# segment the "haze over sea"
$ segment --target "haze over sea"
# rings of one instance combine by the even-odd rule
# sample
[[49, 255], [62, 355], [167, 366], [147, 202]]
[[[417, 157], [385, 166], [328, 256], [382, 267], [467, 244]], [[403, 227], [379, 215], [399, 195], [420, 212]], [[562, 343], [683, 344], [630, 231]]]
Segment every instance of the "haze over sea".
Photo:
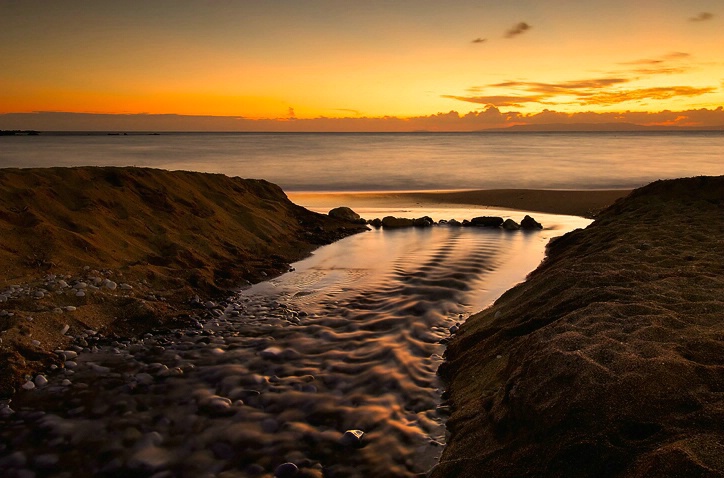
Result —
[[724, 132], [590, 132], [560, 133], [486, 133], [178, 133], [113, 135], [105, 134], [42, 134], [38, 136], [0, 136], [0, 167], [107, 166], [137, 166], [221, 173], [232, 176], [267, 179], [288, 191], [428, 190], [516, 188], [576, 189], [633, 188], [657, 179], [702, 175], [724, 175]]

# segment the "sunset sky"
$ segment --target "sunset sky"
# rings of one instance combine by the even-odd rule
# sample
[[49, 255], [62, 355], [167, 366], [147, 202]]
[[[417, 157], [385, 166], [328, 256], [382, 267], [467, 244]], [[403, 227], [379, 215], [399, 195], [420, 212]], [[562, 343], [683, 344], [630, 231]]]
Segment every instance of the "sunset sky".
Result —
[[539, 0], [495, 1], [384, 0], [346, 1], [317, 0], [201, 1], [171, 0], [135, 1], [0, 0], [0, 128], [86, 129], [88, 124], [133, 128], [133, 124], [161, 129], [278, 130], [420, 129], [465, 130], [550, 122], [616, 122], [692, 126], [724, 126], [724, 3], [720, 0], [614, 0], [595, 2]]

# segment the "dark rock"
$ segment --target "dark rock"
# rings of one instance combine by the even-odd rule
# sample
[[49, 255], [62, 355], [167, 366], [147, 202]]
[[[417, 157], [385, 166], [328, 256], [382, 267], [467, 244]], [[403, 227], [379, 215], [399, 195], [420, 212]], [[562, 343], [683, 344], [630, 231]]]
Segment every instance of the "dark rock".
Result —
[[453, 227], [461, 227], [462, 225], [460, 222], [455, 219], [449, 219], [451, 220], [447, 221], [447, 225]]
[[461, 224], [462, 227], [469, 227], [471, 226], [471, 222], [469, 221], [470, 220], [464, 219]]
[[280, 465], [275, 469], [274, 476], [276, 478], [292, 478], [298, 475], [299, 469], [294, 463], [288, 462]]
[[425, 216], [423, 217], [414, 219], [413, 222], [413, 226], [416, 227], [431, 227], [434, 223], [434, 221], [429, 216]]
[[365, 434], [362, 430], [347, 430], [339, 440], [340, 445], [347, 447], [355, 448], [359, 448], [362, 446], [363, 438]]
[[342, 206], [333, 209], [329, 211], [328, 216], [345, 221], [356, 222], [360, 220], [360, 216], [356, 213], [349, 207]]
[[382, 219], [382, 226], [386, 228], [392, 228], [413, 227], [413, 220], [408, 218], [398, 218], [391, 216], [387, 216]]
[[471, 225], [481, 227], [490, 227], [495, 228], [499, 227], [503, 225], [504, 221], [502, 217], [492, 216], [482, 216], [480, 217], [476, 217], [471, 220]]
[[519, 224], [513, 220], [509, 218], [504, 221], [503, 225], [503, 229], [512, 231], [517, 230], [521, 228]]
[[373, 227], [378, 228], [382, 227], [382, 220], [378, 218], [375, 218], [375, 219], [368, 221], [368, 224], [372, 225]]
[[533, 229], [541, 229], [544, 227], [539, 223], [535, 220], [535, 219], [528, 215], [527, 214], [521, 222], [520, 225], [522, 229], [530, 230]]

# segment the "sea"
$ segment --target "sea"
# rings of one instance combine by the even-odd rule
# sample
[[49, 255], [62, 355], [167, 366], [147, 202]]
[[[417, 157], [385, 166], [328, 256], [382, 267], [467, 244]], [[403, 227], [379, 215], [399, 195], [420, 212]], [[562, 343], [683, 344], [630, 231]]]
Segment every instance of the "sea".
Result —
[[[482, 215], [498, 215], [518, 221], [530, 213], [543, 225], [543, 230], [525, 231], [443, 226], [394, 230], [372, 229], [318, 249], [289, 272], [240, 291], [229, 298], [223, 313], [196, 330], [179, 331], [167, 337], [148, 337], [129, 345], [101, 346], [95, 353], [81, 354], [75, 371], [48, 374], [48, 387], [19, 393], [0, 415], [0, 468], [12, 476], [50, 476], [47, 463], [60, 464], [73, 476], [157, 474], [161, 476], [268, 476], [298, 466], [301, 475], [318, 477], [421, 476], [438, 462], [447, 438], [445, 423], [448, 408], [442, 399], [445, 386], [436, 375], [448, 342], [470, 316], [484, 309], [542, 263], [549, 240], [590, 224], [586, 218], [472, 206], [388, 211], [373, 207], [374, 213], [463, 220]], [[701, 133], [213, 134], [52, 135], [0, 137], [0, 167], [131, 166], [210, 172], [272, 181], [287, 191], [383, 191], [515, 188], [584, 189], [633, 188], [661, 178], [724, 174], [724, 132]]]
[[724, 131], [712, 132], [692, 132], [454, 133], [277, 133], [41, 134], [37, 136], [0, 136], [0, 168], [14, 167], [21, 168], [59, 166], [134, 166], [219, 173], [246, 178], [266, 179], [289, 191], [364, 191], [522, 188], [583, 189], [635, 188], [657, 179], [724, 174]]

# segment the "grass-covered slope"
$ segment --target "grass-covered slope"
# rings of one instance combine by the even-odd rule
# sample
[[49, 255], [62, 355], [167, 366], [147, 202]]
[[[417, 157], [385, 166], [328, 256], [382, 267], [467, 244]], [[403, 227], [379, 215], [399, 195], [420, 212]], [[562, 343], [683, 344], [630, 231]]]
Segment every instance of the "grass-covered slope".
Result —
[[448, 395], [453, 412], [448, 424], [451, 436], [440, 463], [432, 473], [432, 478], [548, 476], [604, 477], [724, 476], [724, 217], [724, 176], [653, 182], [610, 207], [588, 228], [570, 233], [551, 243], [547, 259], [526, 281], [503, 295], [492, 307], [468, 319], [449, 346], [441, 374], [448, 383]]

